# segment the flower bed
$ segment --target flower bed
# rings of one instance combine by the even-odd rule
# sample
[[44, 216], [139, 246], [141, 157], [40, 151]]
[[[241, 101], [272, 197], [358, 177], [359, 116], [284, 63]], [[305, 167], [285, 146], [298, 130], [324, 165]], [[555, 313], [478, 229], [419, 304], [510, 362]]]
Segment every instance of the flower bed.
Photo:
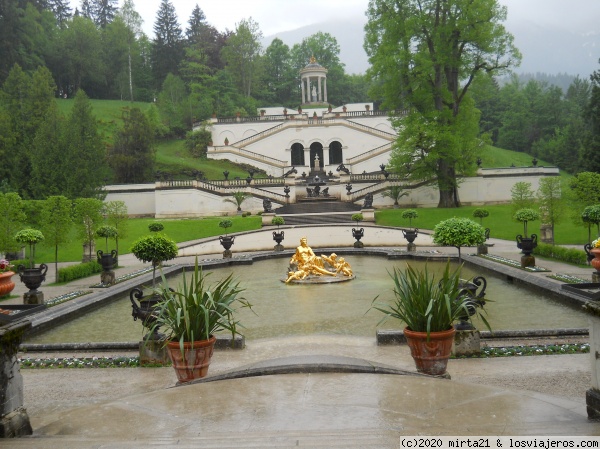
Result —
[[[139, 357], [124, 357], [58, 358], [41, 358], [23, 357], [19, 358], [20, 368], [39, 369], [89, 368], [123, 368], [140, 367]], [[474, 357], [485, 358], [500, 357], [523, 356], [548, 355], [573, 354], [580, 354], [589, 353], [590, 349], [590, 345], [586, 343], [582, 344], [543, 345], [500, 347], [483, 347], [480, 355]]]
[[546, 276], [552, 279], [564, 282], [570, 284], [574, 284], [587, 283], [590, 281], [573, 276], [570, 275], [557, 273], [552, 275]]
[[531, 272], [549, 272], [550, 270], [537, 266], [528, 267], [522, 268], [520, 262], [515, 260], [505, 258], [500, 256], [487, 254], [488, 255], [482, 254], [478, 256], [486, 259], [501, 263], [509, 266]]

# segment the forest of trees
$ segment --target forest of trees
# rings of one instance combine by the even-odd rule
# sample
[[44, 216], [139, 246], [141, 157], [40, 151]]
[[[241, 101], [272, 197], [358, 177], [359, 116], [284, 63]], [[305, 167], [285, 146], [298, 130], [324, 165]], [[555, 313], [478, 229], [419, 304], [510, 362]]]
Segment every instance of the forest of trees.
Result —
[[[125, 0], [119, 9], [117, 0], [82, 0], [75, 5], [66, 0], [3, 0], [0, 4], [0, 156], [5, 163], [0, 168], [0, 191], [16, 191], [24, 198], [42, 199], [59, 193], [70, 198], [95, 195], [104, 183], [153, 181], [154, 139], [183, 137], [195, 123], [211, 116], [255, 115], [259, 106], [297, 107], [300, 101], [299, 72], [313, 55], [328, 71], [328, 100], [334, 105], [366, 101], [383, 102], [382, 85], [395, 81], [367, 75], [346, 75], [336, 39], [326, 31], [317, 33], [290, 47], [276, 37], [264, 50], [261, 46], [262, 32], [253, 18], [242, 19], [233, 30], [221, 31], [212, 26], [198, 4], [191, 11], [187, 23], [183, 27], [170, 0], [161, 0], [151, 36], [143, 34], [141, 18], [132, 0]], [[600, 70], [585, 79], [540, 74], [498, 79], [478, 73], [468, 91], [480, 116], [480, 135], [495, 145], [543, 159], [571, 172], [600, 171], [597, 147], [600, 143]], [[137, 100], [154, 104], [144, 113], [134, 108], [124, 112], [123, 128], [109, 139], [99, 133], [89, 99]], [[54, 98], [74, 98], [76, 105], [67, 117], [60, 114]]]

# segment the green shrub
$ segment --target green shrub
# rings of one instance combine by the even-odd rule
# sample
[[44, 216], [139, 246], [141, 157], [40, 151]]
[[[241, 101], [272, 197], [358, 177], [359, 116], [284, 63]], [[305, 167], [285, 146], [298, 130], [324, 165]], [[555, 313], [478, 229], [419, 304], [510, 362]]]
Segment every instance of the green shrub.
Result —
[[538, 243], [537, 247], [534, 250], [534, 254], [536, 255], [553, 259], [568, 263], [579, 265], [583, 265], [587, 264], [587, 254], [582, 250], [547, 244], [542, 243]]
[[102, 266], [96, 261], [88, 262], [61, 268], [59, 268], [58, 273], [58, 282], [63, 283], [91, 276], [98, 273], [102, 272]]
[[148, 229], [152, 232], [160, 232], [164, 230], [164, 226], [163, 223], [156, 221], [154, 222], [153, 222], [148, 225]]

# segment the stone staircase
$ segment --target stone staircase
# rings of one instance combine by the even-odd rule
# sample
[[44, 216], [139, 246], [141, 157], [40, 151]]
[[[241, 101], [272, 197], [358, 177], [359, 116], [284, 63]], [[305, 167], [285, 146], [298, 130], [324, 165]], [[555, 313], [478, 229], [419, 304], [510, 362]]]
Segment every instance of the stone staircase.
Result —
[[360, 211], [361, 207], [357, 204], [339, 201], [339, 200], [328, 198], [317, 197], [313, 198], [300, 199], [297, 203], [286, 205], [274, 210], [277, 215], [283, 217], [287, 225], [324, 224], [343, 223], [347, 224], [352, 222], [351, 216]]

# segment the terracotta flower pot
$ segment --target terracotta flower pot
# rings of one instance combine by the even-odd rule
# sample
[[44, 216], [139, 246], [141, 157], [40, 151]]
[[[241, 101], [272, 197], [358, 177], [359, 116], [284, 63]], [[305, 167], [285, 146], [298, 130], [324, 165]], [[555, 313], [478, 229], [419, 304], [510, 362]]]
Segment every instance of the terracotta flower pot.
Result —
[[455, 333], [455, 329], [452, 328], [446, 331], [436, 332], [431, 332], [428, 342], [426, 332], [414, 332], [405, 327], [404, 334], [406, 339], [416, 366], [417, 370], [422, 373], [432, 375], [443, 375], [446, 371], [447, 363], [450, 356]]
[[15, 272], [9, 271], [0, 274], [0, 296], [4, 296], [9, 294], [13, 290], [15, 286], [15, 282], [11, 279]]
[[594, 257], [590, 262], [590, 263], [596, 270], [596, 271], [600, 272], [600, 248], [595, 248], [590, 250], [590, 253], [595, 256]]
[[182, 354], [179, 342], [175, 341], [167, 343], [167, 351], [177, 375], [178, 380], [183, 383], [207, 376], [210, 362], [213, 354], [216, 337], [212, 336], [207, 340], [184, 343], [184, 353]]

